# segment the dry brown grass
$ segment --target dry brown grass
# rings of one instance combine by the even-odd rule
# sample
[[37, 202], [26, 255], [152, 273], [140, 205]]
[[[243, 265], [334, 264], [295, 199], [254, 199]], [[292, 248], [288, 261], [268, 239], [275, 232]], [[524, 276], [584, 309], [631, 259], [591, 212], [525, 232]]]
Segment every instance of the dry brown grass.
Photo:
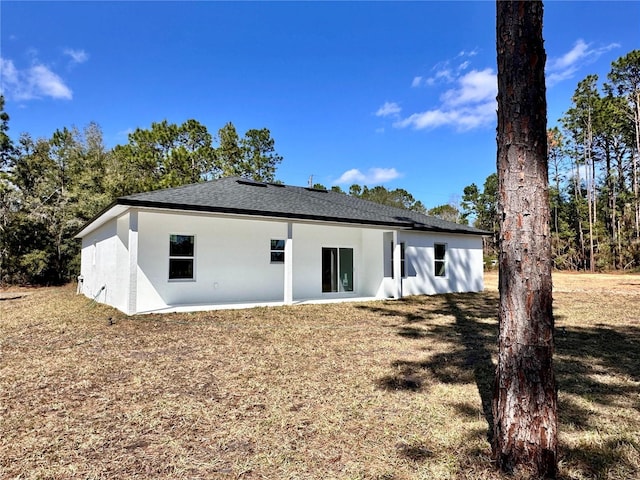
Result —
[[[129, 317], [75, 295], [72, 287], [29, 290], [0, 302], [0, 478], [155, 479], [500, 479], [491, 464], [488, 439], [496, 325], [496, 276], [488, 275], [486, 293], [412, 298], [401, 301], [307, 306]], [[556, 363], [560, 388], [561, 476], [565, 479], [631, 479], [640, 477], [640, 276], [564, 275], [555, 275], [555, 306], [558, 330]]]

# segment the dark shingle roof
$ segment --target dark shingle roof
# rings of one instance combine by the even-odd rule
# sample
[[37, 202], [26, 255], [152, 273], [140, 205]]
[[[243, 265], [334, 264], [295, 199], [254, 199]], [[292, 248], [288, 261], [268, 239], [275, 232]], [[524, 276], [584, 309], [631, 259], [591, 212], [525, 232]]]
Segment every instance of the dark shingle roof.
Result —
[[235, 177], [229, 177], [202, 183], [130, 195], [118, 198], [114, 204], [118, 205], [237, 214], [295, 219], [300, 219], [372, 225], [386, 225], [400, 228], [461, 233], [481, 235], [489, 233], [469, 226], [453, 223], [412, 211], [382, 205], [338, 192], [286, 185], [256, 182]]

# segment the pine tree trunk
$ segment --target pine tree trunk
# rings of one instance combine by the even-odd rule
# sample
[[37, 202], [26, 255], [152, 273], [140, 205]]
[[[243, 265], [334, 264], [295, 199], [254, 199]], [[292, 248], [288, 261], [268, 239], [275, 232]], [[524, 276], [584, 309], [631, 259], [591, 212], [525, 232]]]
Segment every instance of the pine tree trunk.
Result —
[[634, 114], [636, 148], [636, 152], [633, 156], [633, 184], [635, 211], [635, 227], [636, 237], [640, 239], [640, 183], [639, 176], [638, 159], [640, 156], [640, 91], [635, 92], [634, 107], [635, 105]]
[[612, 145], [608, 138], [605, 138], [605, 148], [604, 146], [605, 160], [606, 177], [605, 181], [607, 193], [607, 204], [609, 211], [608, 219], [605, 217], [607, 230], [610, 235], [609, 242], [611, 252], [611, 256], [610, 260], [612, 269], [617, 269], [616, 228], [616, 192], [614, 179], [612, 174], [613, 170], [612, 165]]
[[587, 166], [587, 206], [589, 209], [589, 271], [595, 272], [595, 264], [593, 244], [593, 231], [595, 207], [594, 192], [593, 168], [591, 162], [585, 162], [585, 166]]
[[585, 132], [585, 137], [583, 141], [584, 153], [584, 162], [586, 182], [586, 189], [588, 213], [589, 231], [589, 242], [590, 246], [589, 255], [589, 270], [593, 273], [595, 269], [594, 254], [594, 235], [593, 228], [595, 220], [594, 216], [595, 208], [595, 170], [592, 153], [593, 141], [593, 130], [591, 114], [591, 106], [587, 106], [587, 117], [584, 128]]
[[578, 267], [581, 269], [586, 270], [586, 250], [584, 238], [584, 234], [582, 224], [582, 216], [581, 207], [582, 199], [581, 188], [580, 167], [578, 157], [576, 157], [575, 166], [575, 171], [573, 184], [574, 190], [574, 200], [577, 223], [576, 228], [578, 233], [578, 237], [580, 252], [579, 263]]
[[498, 158], [500, 230], [499, 259], [500, 270], [499, 347], [493, 407], [494, 419], [494, 454], [498, 467], [505, 471], [520, 471], [547, 478], [554, 478], [557, 470], [557, 395], [552, 358], [554, 348], [552, 306], [551, 258], [549, 226], [545, 83], [544, 72], [546, 58], [542, 36], [543, 7], [540, 2], [497, 0], [498, 110]]

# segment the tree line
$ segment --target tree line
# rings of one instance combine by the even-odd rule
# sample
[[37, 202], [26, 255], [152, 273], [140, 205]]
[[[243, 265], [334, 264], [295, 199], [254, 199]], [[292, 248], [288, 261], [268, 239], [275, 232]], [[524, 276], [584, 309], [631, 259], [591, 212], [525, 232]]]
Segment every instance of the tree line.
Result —
[[[600, 83], [597, 75], [589, 75], [579, 83], [573, 95], [570, 108], [559, 120], [559, 125], [547, 130], [551, 241], [553, 266], [557, 269], [598, 271], [640, 269], [640, 50], [634, 50], [614, 61], [605, 82]], [[495, 256], [498, 224], [497, 211], [497, 174], [490, 174], [481, 189], [473, 183], [465, 188], [461, 203], [462, 217], [472, 219], [475, 226], [495, 233], [486, 246], [486, 255]]]
[[79, 228], [119, 196], [194, 183], [224, 176], [240, 176], [262, 181], [275, 181], [276, 168], [283, 158], [275, 150], [275, 142], [268, 129], [250, 129], [241, 137], [232, 123], [227, 123], [213, 137], [204, 125], [195, 120], [188, 120], [179, 125], [164, 121], [152, 124], [149, 129], [137, 129], [128, 135], [128, 143], [106, 149], [100, 127], [93, 122], [83, 129], [67, 128], [56, 130], [50, 138], [35, 139], [23, 132], [15, 143], [9, 135], [9, 116], [4, 110], [4, 98], [0, 95], [0, 283], [35, 284], [59, 284], [74, 279], [79, 271], [79, 242], [73, 238]]
[[[345, 194], [384, 205], [415, 211], [422, 213], [428, 213], [428, 211], [421, 201], [414, 198], [413, 195], [406, 190], [401, 188], [390, 190], [380, 185], [370, 188], [366, 185], [352, 184], [346, 192], [339, 186], [335, 185], [331, 187], [332, 191]], [[311, 186], [317, 189], [325, 190], [328, 188], [321, 183], [316, 183]]]
[[[204, 125], [192, 119], [178, 125], [165, 121], [154, 123], [147, 129], [138, 128], [128, 135], [128, 142], [110, 149], [105, 146], [100, 127], [94, 122], [82, 129], [66, 127], [55, 131], [51, 137], [35, 139], [25, 132], [14, 142], [9, 135], [9, 116], [4, 110], [4, 97], [0, 96], [0, 283], [45, 284], [63, 283], [74, 278], [79, 270], [79, 244], [72, 236], [84, 224], [119, 196], [209, 180], [225, 176], [238, 176], [276, 183], [276, 170], [283, 158], [275, 151], [275, 142], [267, 128], [248, 130], [241, 138], [231, 121], [212, 135]], [[635, 50], [613, 62], [606, 82], [600, 84], [597, 75], [589, 75], [578, 84], [569, 109], [560, 120], [560, 125], [548, 131], [548, 174], [550, 182], [552, 257], [555, 268], [577, 270], [640, 269], [640, 50]], [[481, 188], [474, 184], [465, 187], [460, 204], [445, 204], [428, 209], [403, 188], [390, 190], [382, 186], [353, 185], [346, 191], [335, 185], [332, 190], [383, 204], [417, 211], [460, 223], [469, 223], [495, 234], [485, 240], [485, 254], [495, 259], [498, 227], [497, 206], [497, 174], [492, 173]]]
[[[51, 137], [35, 139], [25, 132], [14, 142], [9, 135], [9, 116], [4, 110], [4, 98], [0, 95], [0, 284], [60, 284], [74, 279], [79, 271], [79, 242], [73, 238], [79, 228], [120, 196], [200, 182], [228, 176], [238, 176], [264, 182], [277, 182], [276, 169], [283, 159], [275, 150], [275, 142], [267, 128], [248, 130], [241, 138], [231, 121], [221, 128], [214, 137], [202, 123], [192, 119], [178, 125], [165, 121], [154, 123], [147, 129], [138, 128], [128, 135], [128, 142], [110, 149], [105, 146], [101, 129], [96, 123], [91, 123], [82, 129], [66, 127], [55, 131]], [[440, 213], [451, 220], [459, 219], [459, 212], [446, 204], [430, 212], [407, 191], [400, 188], [389, 190], [382, 186], [369, 187], [354, 184], [346, 192], [336, 185], [332, 190], [387, 205], [427, 213]], [[314, 187], [325, 189], [323, 185], [315, 183]]]

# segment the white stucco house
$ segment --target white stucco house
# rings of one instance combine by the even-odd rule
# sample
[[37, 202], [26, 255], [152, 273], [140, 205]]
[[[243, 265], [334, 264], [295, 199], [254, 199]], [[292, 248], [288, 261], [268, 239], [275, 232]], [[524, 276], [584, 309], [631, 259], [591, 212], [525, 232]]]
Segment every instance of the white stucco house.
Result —
[[180, 187], [120, 197], [79, 231], [76, 237], [82, 240], [80, 291], [88, 297], [117, 308], [128, 314], [201, 310], [259, 305], [282, 305], [308, 302], [400, 298], [408, 295], [483, 291], [483, 265], [482, 238], [487, 232], [414, 212], [381, 205], [332, 191], [260, 182], [231, 177]]

